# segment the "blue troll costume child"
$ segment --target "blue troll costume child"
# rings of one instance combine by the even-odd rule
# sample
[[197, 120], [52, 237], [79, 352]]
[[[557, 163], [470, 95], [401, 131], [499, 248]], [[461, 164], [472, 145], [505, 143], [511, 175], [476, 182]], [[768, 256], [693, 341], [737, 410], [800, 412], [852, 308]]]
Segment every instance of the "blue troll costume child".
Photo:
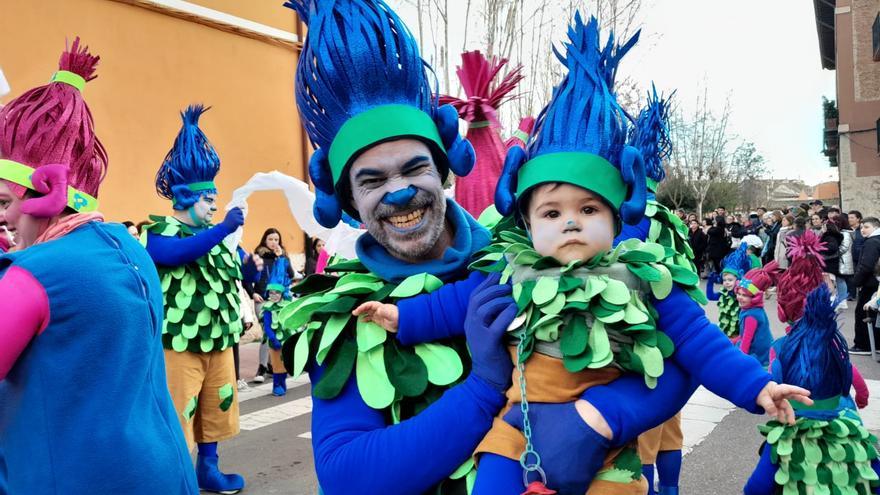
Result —
[[797, 420], [793, 426], [772, 421], [758, 428], [766, 438], [759, 462], [744, 488], [745, 495], [759, 495], [812, 493], [869, 495], [880, 493], [880, 463], [877, 450], [877, 439], [865, 429], [849, 394], [852, 383], [852, 369], [845, 339], [839, 331], [830, 290], [823, 283], [807, 295], [803, 316], [793, 324], [790, 333], [781, 341], [779, 354], [770, 368], [773, 376], [786, 382], [809, 388], [815, 401], [812, 406], [795, 405]]
[[[670, 98], [661, 98], [653, 85], [646, 107], [640, 112], [630, 133], [630, 143], [641, 151], [645, 164], [647, 183], [647, 200], [645, 217], [635, 228], [625, 225], [614, 243], [633, 237], [657, 243], [669, 249], [668, 253], [676, 265], [697, 272], [693, 252], [688, 241], [688, 231], [681, 219], [663, 205], [656, 201], [656, 190], [665, 177], [664, 161], [671, 151], [671, 144], [668, 125]], [[681, 412], [662, 424], [639, 436], [638, 451], [642, 466], [642, 473], [648, 484], [648, 495], [655, 495], [654, 477], [655, 465], [659, 480], [659, 493], [663, 495], [674, 495], [678, 493], [678, 481], [681, 469], [683, 438], [681, 426]], [[706, 300], [698, 300], [702, 304]]]
[[[721, 274], [712, 272], [707, 280], [706, 295], [709, 301], [717, 301], [719, 312], [719, 321], [718, 325], [729, 339], [734, 340], [739, 334], [739, 319], [740, 307], [736, 299], [735, 290], [737, 283], [742, 276], [751, 269], [751, 264], [745, 244], [741, 244], [738, 248], [727, 255], [723, 260]], [[723, 284], [721, 292], [715, 292], [714, 285], [719, 283]]]
[[282, 257], [274, 264], [271, 271], [268, 275], [268, 282], [266, 286], [267, 298], [262, 307], [261, 318], [265, 341], [270, 346], [269, 355], [273, 371], [273, 394], [280, 397], [286, 395], [287, 387], [286, 382], [287, 372], [280, 354], [283, 343], [290, 337], [291, 332], [281, 324], [280, 313], [291, 301], [290, 286], [292, 282], [287, 269], [287, 257]]
[[[295, 376], [307, 369], [313, 384], [313, 448], [318, 479], [325, 494], [370, 493], [458, 493], [472, 486], [475, 476], [471, 455], [505, 402], [503, 393], [509, 385], [511, 364], [500, 338], [507, 324], [472, 325], [470, 342], [459, 336], [420, 344], [391, 338], [377, 326], [348, 314], [355, 306], [366, 301], [391, 301], [438, 289], [442, 284], [468, 279], [468, 267], [476, 252], [488, 245], [491, 235], [453, 201], [443, 200], [442, 182], [450, 171], [465, 175], [473, 164], [472, 147], [458, 135], [458, 120], [453, 107], [439, 107], [432, 94], [432, 78], [408, 29], [384, 2], [375, 0], [289, 2], [310, 27], [297, 73], [297, 99], [304, 125], [316, 150], [308, 169], [317, 189], [314, 217], [327, 226], [335, 225], [344, 211], [369, 229], [357, 244], [358, 259], [332, 263], [327, 270], [339, 276], [310, 276], [294, 290], [303, 295], [278, 314], [283, 326], [296, 332], [282, 347], [287, 370]], [[651, 391], [640, 377], [622, 378], [610, 386], [593, 387], [590, 400], [607, 421], [615, 442], [625, 443], [671, 416], [685, 403], [695, 385], [674, 365]], [[488, 315], [493, 322], [514, 303], [508, 293], [477, 293], [494, 302]], [[569, 433], [589, 448], [605, 451], [608, 445], [588, 441], [587, 427]], [[415, 243], [439, 251], [405, 257], [398, 248]], [[580, 479], [584, 490], [594, 473], [563, 469], [568, 477]], [[455, 303], [449, 314], [465, 313], [469, 302], [465, 299]], [[644, 402], [636, 406], [620, 399], [644, 393]], [[476, 273], [470, 283], [475, 287], [483, 277]], [[400, 154], [403, 144], [417, 152]], [[424, 234], [438, 227], [439, 238]]]
[[238, 341], [242, 328], [237, 281], [243, 279], [240, 255], [230, 250], [223, 240], [244, 223], [243, 212], [234, 207], [218, 225], [210, 224], [216, 208], [217, 189], [214, 180], [220, 168], [220, 159], [198, 123], [206, 108], [194, 104], [181, 113], [182, 127], [156, 175], [157, 194], [172, 201], [173, 216], [150, 216], [153, 223], [146, 226], [141, 238], [159, 273], [164, 293], [165, 319], [162, 335], [168, 384], [188, 445], [199, 444], [196, 469], [199, 486], [202, 490], [220, 493], [236, 493], [245, 487], [241, 475], [221, 473], [218, 466], [217, 443], [235, 436], [240, 430], [232, 345]]
[[166, 384], [161, 341], [162, 303], [160, 281], [149, 257], [122, 225], [105, 223], [98, 209], [99, 187], [107, 172], [108, 160], [83, 94], [100, 61], [76, 40], [62, 55], [52, 80], [21, 95], [0, 110], [0, 219], [18, 238], [18, 251], [0, 256], [0, 493], [38, 495], [63, 493], [196, 494], [199, 490]]
[[[737, 352], [706, 318], [701, 308], [684, 291], [701, 300], [696, 273], [673, 262], [674, 256], [661, 245], [629, 239], [611, 251], [612, 239], [621, 222], [641, 222], [645, 205], [645, 175], [640, 151], [626, 144], [626, 120], [610, 89], [619, 60], [634, 43], [634, 39], [619, 48], [612, 40], [601, 48], [597, 20], [585, 24], [577, 14], [569, 32], [570, 43], [560, 59], [570, 70], [539, 118], [527, 152], [518, 147], [510, 150], [495, 198], [500, 212], [521, 218], [529, 230], [524, 232], [502, 222], [493, 243], [479, 254], [472, 267], [482, 272], [502, 272], [502, 280], [511, 279], [519, 316], [511, 328], [510, 355], [518, 366], [507, 394], [508, 402], [477, 449], [481, 456], [474, 493], [520, 494], [525, 479], [528, 493], [549, 493], [543, 482], [563, 493], [585, 493], [588, 485], [565, 474], [578, 471], [599, 472], [587, 493], [645, 493], [640, 461], [633, 448], [625, 448], [617, 436], [615, 445], [592, 430], [576, 409], [578, 398], [593, 402], [589, 392], [619, 378], [623, 370], [637, 373], [652, 388], [664, 372], [664, 360], [675, 350], [674, 358], [713, 390], [745, 408], [758, 412], [756, 401], [776, 387], [757, 363]], [[398, 342], [423, 342], [459, 336], [488, 318], [493, 303], [479, 296], [489, 286], [504, 292], [497, 275], [491, 275], [474, 290], [473, 280], [446, 286], [427, 296], [398, 301], [399, 319], [383, 317], [396, 311], [384, 305], [371, 305], [371, 320], [399, 322]], [[605, 250], [589, 258], [578, 258], [561, 248], [553, 256], [539, 250], [542, 234], [528, 204], [539, 196], [566, 188], [568, 196], [581, 191], [604, 204], [582, 209], [585, 216], [607, 207], [613, 212], [613, 225], [608, 226]], [[572, 432], [590, 430], [592, 444], [618, 447], [608, 456], [583, 442], [571, 442]], [[714, 371], [719, 368], [733, 370], [744, 379], [735, 385]], [[570, 219], [562, 231], [586, 231], [591, 225]], [[456, 306], [471, 298], [466, 318]], [[619, 400], [641, 403], [640, 393]], [[558, 210], [547, 210], [549, 218], [560, 218]], [[584, 239], [597, 244], [604, 241], [589, 235]]]

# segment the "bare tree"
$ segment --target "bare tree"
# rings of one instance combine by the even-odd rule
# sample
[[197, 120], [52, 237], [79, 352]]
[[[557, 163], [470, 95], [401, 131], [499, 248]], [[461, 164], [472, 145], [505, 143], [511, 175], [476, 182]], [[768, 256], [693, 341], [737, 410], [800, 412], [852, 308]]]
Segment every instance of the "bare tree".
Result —
[[702, 217], [703, 205], [710, 190], [714, 183], [726, 182], [731, 179], [731, 167], [727, 152], [729, 145], [728, 124], [731, 110], [728, 99], [719, 115], [712, 111], [708, 102], [708, 90], [705, 90], [702, 97], [698, 97], [693, 115], [686, 117], [681, 113], [677, 114], [671, 126], [671, 133], [673, 144], [670, 162], [670, 166], [674, 174], [680, 175], [693, 192], [698, 216]]

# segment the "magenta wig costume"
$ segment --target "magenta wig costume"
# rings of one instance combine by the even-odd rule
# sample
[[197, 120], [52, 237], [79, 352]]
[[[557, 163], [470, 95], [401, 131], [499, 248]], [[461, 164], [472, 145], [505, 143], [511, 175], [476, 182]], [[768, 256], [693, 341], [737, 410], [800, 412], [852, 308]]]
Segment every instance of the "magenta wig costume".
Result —
[[[80, 211], [75, 205], [85, 205], [88, 200], [97, 196], [99, 186], [106, 174], [108, 162], [106, 151], [95, 133], [92, 115], [80, 91], [85, 83], [95, 78], [95, 71], [99, 58], [90, 54], [87, 47], [81, 47], [77, 37], [71, 46], [60, 56], [59, 69], [48, 84], [31, 89], [0, 109], [0, 160], [5, 160], [10, 168], [21, 165], [37, 170], [50, 165], [63, 169], [67, 186], [71, 186], [69, 205]], [[0, 170], [0, 177], [18, 197], [23, 197], [28, 186], [23, 186], [20, 173], [17, 180]], [[38, 185], [38, 176], [53, 175], [33, 173], [34, 191], [47, 194], [46, 186]], [[58, 192], [66, 199], [65, 188]]]

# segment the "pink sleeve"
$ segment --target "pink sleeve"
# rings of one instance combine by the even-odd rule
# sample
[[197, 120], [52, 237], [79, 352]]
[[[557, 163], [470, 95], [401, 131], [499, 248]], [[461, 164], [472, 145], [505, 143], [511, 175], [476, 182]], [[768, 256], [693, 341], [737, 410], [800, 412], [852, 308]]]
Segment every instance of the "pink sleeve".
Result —
[[315, 273], [319, 274], [323, 273], [329, 259], [329, 254], [326, 250], [322, 249], [319, 254], [316, 264]]
[[775, 348], [771, 346], [769, 350], [768, 371], [770, 371], [774, 362], [776, 358], [776, 353]]
[[855, 401], [858, 408], [864, 408], [868, 406], [869, 390], [865, 381], [855, 365], [853, 363], [852, 368], [852, 376], [853, 374], [852, 384], [855, 391]]
[[29, 272], [13, 265], [0, 280], [0, 330], [0, 381], [5, 378], [32, 338], [42, 332], [49, 323], [49, 309], [48, 298], [44, 288]]
[[758, 325], [758, 320], [748, 315], [744, 320], [743, 331], [741, 335], [740, 348], [744, 354], [748, 354], [756, 330]]

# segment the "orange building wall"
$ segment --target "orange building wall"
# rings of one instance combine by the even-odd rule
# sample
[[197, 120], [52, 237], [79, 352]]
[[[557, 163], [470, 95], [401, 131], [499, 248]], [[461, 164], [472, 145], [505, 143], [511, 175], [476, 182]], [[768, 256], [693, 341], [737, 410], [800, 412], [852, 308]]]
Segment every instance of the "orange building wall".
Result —
[[[66, 40], [78, 35], [101, 58], [97, 79], [87, 84], [84, 94], [91, 108], [98, 134], [107, 148], [110, 159], [109, 172], [100, 193], [101, 210], [110, 221], [145, 220], [148, 214], [170, 214], [170, 202], [156, 196], [153, 178], [180, 126], [179, 111], [191, 103], [203, 103], [213, 108], [202, 116], [201, 126], [218, 151], [223, 163], [217, 181], [221, 205], [230, 199], [231, 192], [258, 171], [278, 170], [298, 178], [304, 178], [302, 130], [294, 102], [293, 83], [297, 51], [112, 0], [0, 0], [3, 24], [0, 34], [0, 63], [13, 91], [1, 100], [3, 104], [24, 91], [47, 81], [55, 69]], [[303, 251], [302, 236], [279, 193], [259, 193], [251, 198], [243, 246], [253, 250], [265, 228], [276, 227], [283, 232], [286, 247], [292, 252]], [[292, 32], [295, 27], [295, 15], [275, 0], [200, 0], [199, 4]]]

